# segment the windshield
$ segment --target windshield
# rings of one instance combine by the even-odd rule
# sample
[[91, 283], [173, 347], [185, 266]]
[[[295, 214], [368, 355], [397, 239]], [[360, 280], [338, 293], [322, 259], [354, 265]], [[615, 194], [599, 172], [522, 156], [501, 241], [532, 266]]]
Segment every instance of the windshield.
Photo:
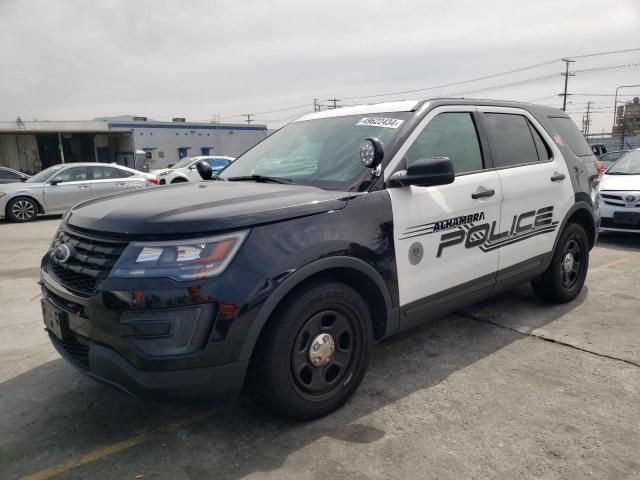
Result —
[[326, 188], [349, 188], [360, 178], [366, 170], [361, 163], [359, 155], [359, 145], [366, 137], [377, 137], [385, 147], [389, 146], [402, 130], [411, 114], [407, 112], [394, 112], [394, 113], [370, 115], [356, 115], [309, 120], [290, 123], [270, 136], [230, 164], [219, 177], [225, 179], [255, 175], [267, 176], [290, 180], [297, 184], [310, 185]]
[[615, 162], [606, 172], [606, 174], [623, 175], [640, 175], [640, 150], [635, 150], [628, 153]]
[[189, 157], [185, 157], [173, 165], [171, 168], [176, 169], [180, 168], [184, 168], [190, 165], [194, 160], [194, 158]]
[[26, 180], [27, 183], [42, 183], [49, 179], [54, 173], [62, 169], [64, 165], [57, 165], [48, 168], [38, 173]]

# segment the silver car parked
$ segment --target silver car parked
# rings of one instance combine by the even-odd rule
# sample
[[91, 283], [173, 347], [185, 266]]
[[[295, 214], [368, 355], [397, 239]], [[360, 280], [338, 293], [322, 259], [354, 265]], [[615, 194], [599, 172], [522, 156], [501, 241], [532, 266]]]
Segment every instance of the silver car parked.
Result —
[[114, 164], [86, 163], [71, 163], [49, 167], [23, 182], [0, 185], [0, 219], [5, 217], [14, 222], [26, 222], [32, 220], [39, 214], [56, 214], [63, 213], [74, 204], [83, 200], [108, 194], [149, 187], [157, 184], [156, 176]]

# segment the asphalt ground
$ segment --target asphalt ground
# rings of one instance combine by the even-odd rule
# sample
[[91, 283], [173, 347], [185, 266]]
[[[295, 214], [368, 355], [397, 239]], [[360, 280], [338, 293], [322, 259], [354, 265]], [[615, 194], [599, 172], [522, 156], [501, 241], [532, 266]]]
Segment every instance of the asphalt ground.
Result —
[[405, 478], [428, 479], [521, 478], [640, 479], [640, 235], [603, 235], [592, 253], [590, 270], [583, 293], [572, 303], [554, 307], [539, 302], [527, 284], [462, 311], [377, 344], [368, 373], [355, 397], [337, 413], [315, 422], [301, 423], [283, 419], [244, 399], [232, 406], [162, 404], [133, 399], [84, 377], [58, 357], [44, 332], [39, 303], [38, 265], [61, 219], [54, 217], [20, 225], [0, 223], [0, 479], [240, 479], [340, 479]]

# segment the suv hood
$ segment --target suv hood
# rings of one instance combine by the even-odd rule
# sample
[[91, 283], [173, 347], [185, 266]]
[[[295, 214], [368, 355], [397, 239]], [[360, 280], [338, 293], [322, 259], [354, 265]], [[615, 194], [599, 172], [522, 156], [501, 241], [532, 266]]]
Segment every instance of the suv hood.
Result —
[[631, 191], [636, 190], [640, 191], [640, 175], [610, 175], [604, 174], [600, 184], [600, 190], [603, 191], [608, 190], [612, 191], [616, 190], [623, 191]]
[[85, 230], [124, 236], [151, 237], [156, 235], [178, 237], [194, 234], [207, 234], [219, 231], [236, 229], [331, 211], [343, 208], [352, 194], [341, 191], [329, 191], [314, 187], [246, 182], [193, 182], [93, 199], [78, 204], [71, 209], [65, 217], [68, 224]]

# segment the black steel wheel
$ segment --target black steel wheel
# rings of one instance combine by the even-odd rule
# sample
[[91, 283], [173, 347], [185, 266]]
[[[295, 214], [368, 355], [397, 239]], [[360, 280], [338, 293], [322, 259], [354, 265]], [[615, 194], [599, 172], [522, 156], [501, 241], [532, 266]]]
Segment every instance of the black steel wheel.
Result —
[[285, 300], [265, 327], [265, 331], [252, 362], [254, 383], [260, 399], [277, 411], [289, 417], [305, 420], [321, 417], [340, 407], [355, 392], [362, 380], [367, 369], [372, 339], [371, 317], [368, 307], [360, 295], [353, 288], [338, 282], [325, 281], [311, 283], [301, 286]]
[[27, 222], [35, 219], [38, 213], [38, 205], [33, 199], [26, 197], [19, 197], [10, 201], [7, 206], [7, 210], [6, 212], [9, 219], [14, 222]]
[[301, 396], [314, 400], [330, 397], [341, 385], [354, 359], [358, 357], [363, 345], [354, 332], [357, 320], [352, 312], [333, 309], [320, 311], [308, 319], [298, 333], [291, 352], [291, 375], [297, 390]]
[[565, 303], [571, 301], [580, 293], [587, 275], [589, 259], [589, 243], [586, 232], [581, 225], [573, 223], [567, 226], [560, 237], [550, 264], [546, 271], [531, 283], [536, 294], [544, 300], [559, 303]]

